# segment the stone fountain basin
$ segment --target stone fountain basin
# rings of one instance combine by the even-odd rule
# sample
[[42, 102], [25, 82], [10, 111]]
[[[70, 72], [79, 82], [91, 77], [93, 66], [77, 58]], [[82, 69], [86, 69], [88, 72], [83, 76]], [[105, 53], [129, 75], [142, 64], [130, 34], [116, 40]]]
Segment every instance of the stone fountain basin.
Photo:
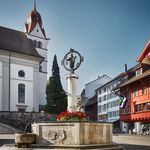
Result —
[[19, 148], [20, 147], [23, 145], [25, 145], [29, 146], [30, 144], [34, 144], [36, 139], [36, 135], [32, 133], [23, 133], [25, 134], [16, 133], [15, 136], [15, 142]]
[[36, 134], [36, 144], [43, 144], [62, 145], [80, 145], [99, 144], [105, 144], [112, 143], [112, 124], [108, 123], [90, 122], [86, 121], [88, 122], [61, 122], [41, 123], [36, 123], [32, 124], [32, 133]]

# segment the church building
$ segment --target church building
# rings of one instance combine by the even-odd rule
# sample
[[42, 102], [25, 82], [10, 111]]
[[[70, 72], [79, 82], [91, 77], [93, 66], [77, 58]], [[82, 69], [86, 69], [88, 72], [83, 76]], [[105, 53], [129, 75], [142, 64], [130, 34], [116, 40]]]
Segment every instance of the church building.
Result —
[[28, 14], [26, 23], [25, 24], [25, 32], [23, 32], [8, 28], [0, 26], [0, 111], [23, 111], [29, 112], [33, 111], [38, 112], [40, 107], [41, 106], [46, 104], [46, 95], [45, 90], [46, 92], [47, 72], [47, 54], [48, 50], [47, 48], [49, 40], [46, 36], [45, 31], [43, 25], [41, 16], [37, 10], [35, 3], [32, 11]]

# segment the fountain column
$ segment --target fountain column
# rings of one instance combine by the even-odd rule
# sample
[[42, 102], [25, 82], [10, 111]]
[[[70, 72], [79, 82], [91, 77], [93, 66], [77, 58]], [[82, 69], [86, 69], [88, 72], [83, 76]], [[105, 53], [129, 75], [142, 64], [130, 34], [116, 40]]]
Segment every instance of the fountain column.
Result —
[[77, 103], [76, 86], [76, 82], [78, 78], [78, 76], [73, 72], [78, 68], [79, 68], [80, 65], [83, 60], [83, 57], [79, 54], [81, 53], [79, 53], [73, 49], [69, 49], [71, 50], [64, 56], [63, 62], [62, 60], [62, 65], [63, 65], [65, 69], [69, 71], [69, 75], [66, 76], [66, 77], [68, 84], [68, 88], [67, 92], [68, 98], [67, 97], [68, 103], [67, 110], [70, 112], [76, 111], [77, 109]]
[[67, 78], [68, 86], [68, 95], [67, 100], [68, 98], [68, 103], [67, 110], [70, 112], [72, 112], [76, 110], [77, 106], [77, 102], [76, 89], [76, 81], [78, 78], [78, 76], [74, 74], [71, 74], [66, 77]]

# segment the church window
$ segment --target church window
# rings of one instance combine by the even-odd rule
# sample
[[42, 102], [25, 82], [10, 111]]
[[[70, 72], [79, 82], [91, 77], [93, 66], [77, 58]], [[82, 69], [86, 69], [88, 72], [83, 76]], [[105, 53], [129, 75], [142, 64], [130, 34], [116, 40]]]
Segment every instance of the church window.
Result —
[[25, 103], [25, 84], [18, 84], [18, 103]]
[[36, 43], [35, 47], [39, 47], [39, 44], [37, 40]]
[[38, 28], [37, 31], [38, 32], [39, 32]]
[[39, 69], [39, 71], [42, 72], [42, 66], [40, 64]]
[[21, 77], [25, 77], [25, 72], [22, 70], [21, 69], [18, 73], [18, 76]]
[[35, 47], [39, 47], [39, 42], [35, 40], [33, 42]]
[[38, 43], [39, 45], [38, 44], [39, 48], [42, 48], [42, 42], [39, 41]]
[[42, 42], [40, 41], [33, 40], [33, 43], [35, 47], [42, 48]]
[[35, 39], [33, 42], [35, 47], [36, 47], [36, 45], [37, 41]]

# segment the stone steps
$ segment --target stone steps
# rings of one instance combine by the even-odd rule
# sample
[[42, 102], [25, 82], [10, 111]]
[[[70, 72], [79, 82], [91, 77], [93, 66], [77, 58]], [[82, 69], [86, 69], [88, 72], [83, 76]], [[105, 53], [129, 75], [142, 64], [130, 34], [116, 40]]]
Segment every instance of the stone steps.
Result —
[[[121, 147], [116, 144], [112, 143], [113, 144], [100, 144], [84, 145], [54, 145], [38, 144], [32, 144], [32, 148], [21, 148], [24, 150], [47, 150], [47, 149], [51, 150], [55, 149], [56, 150], [123, 150], [125, 149]], [[0, 150], [17, 150], [21, 149], [14, 146], [16, 145], [12, 144], [8, 144], [10, 145], [4, 145], [4, 146], [0, 148]]]
[[32, 147], [36, 149], [37, 148], [41, 148], [45, 149], [43, 148], [48, 149], [46, 148], [52, 149], [67, 150], [83, 150], [81, 149], [90, 150], [122, 150], [124, 149], [116, 144], [112, 143], [113, 144], [100, 144], [84, 145], [48, 145], [36, 144], [34, 145], [33, 143]]
[[[65, 148], [47, 148], [49, 147], [45, 148], [19, 148], [12, 146], [8, 145], [10, 146], [7, 145], [2, 147], [1, 146], [0, 150], [21, 150], [19, 149], [24, 150], [45, 150], [49, 149], [50, 150], [55, 150], [53, 149], [58, 150], [81, 150], [83, 149], [78, 149], [74, 148], [76, 149], [72, 148], [67, 149]], [[125, 150], [121, 147], [112, 147], [114, 148], [108, 147], [110, 148], [101, 148], [93, 149], [89, 148], [91, 149], [85, 149], [88, 150]]]

